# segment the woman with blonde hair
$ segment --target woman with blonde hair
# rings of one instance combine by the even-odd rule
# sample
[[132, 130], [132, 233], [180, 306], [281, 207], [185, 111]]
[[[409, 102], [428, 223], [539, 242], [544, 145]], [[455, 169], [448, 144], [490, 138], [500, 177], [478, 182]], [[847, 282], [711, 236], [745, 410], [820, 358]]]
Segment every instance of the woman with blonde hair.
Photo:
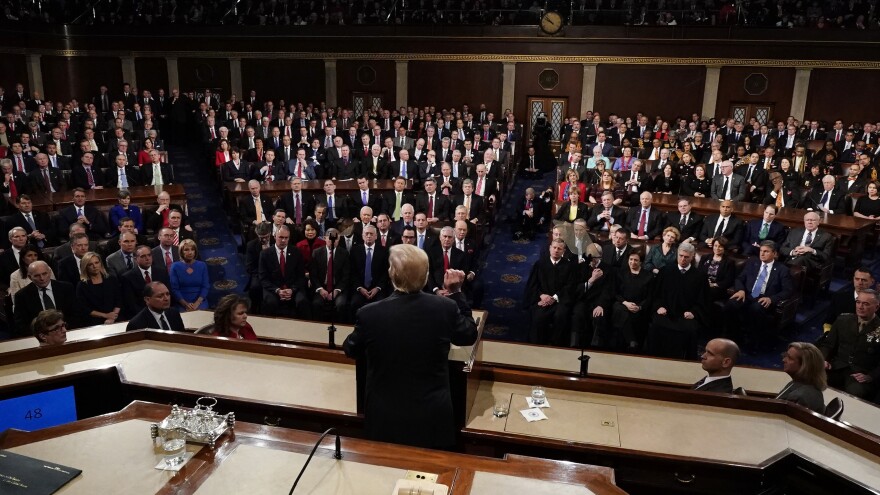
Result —
[[814, 344], [801, 342], [792, 342], [782, 355], [783, 369], [792, 379], [783, 389], [776, 398], [782, 400], [787, 400], [801, 405], [821, 414], [825, 411], [825, 403], [822, 391], [827, 388], [827, 378], [825, 368], [825, 360], [820, 350]]
[[206, 263], [198, 260], [198, 252], [195, 242], [190, 239], [185, 239], [179, 243], [180, 260], [173, 263], [170, 272], [171, 290], [174, 298], [182, 311], [192, 311], [200, 309], [208, 309], [207, 296], [210, 287]]
[[76, 289], [77, 302], [81, 305], [82, 313], [85, 318], [85, 325], [111, 324], [116, 322], [119, 315], [121, 304], [120, 290], [118, 281], [106, 271], [101, 256], [94, 252], [88, 252], [82, 257], [81, 264], [80, 281]]

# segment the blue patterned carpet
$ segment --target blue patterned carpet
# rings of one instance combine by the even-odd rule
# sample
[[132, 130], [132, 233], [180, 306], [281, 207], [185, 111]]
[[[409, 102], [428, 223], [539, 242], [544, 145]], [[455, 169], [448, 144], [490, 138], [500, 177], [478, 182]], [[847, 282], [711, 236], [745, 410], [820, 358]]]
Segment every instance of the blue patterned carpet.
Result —
[[190, 223], [197, 234], [199, 252], [200, 256], [208, 265], [211, 288], [208, 297], [209, 306], [214, 307], [221, 297], [231, 292], [241, 293], [247, 281], [247, 274], [242, 256], [238, 254], [236, 238], [229, 227], [230, 223], [223, 209], [219, 186], [215, 183], [215, 178], [204, 165], [200, 148], [171, 148], [169, 160], [175, 167], [175, 176], [184, 186], [187, 192], [188, 216]]
[[[552, 173], [539, 180], [526, 181], [518, 178], [508, 193], [499, 213], [493, 238], [489, 240], [489, 248], [482, 273], [486, 286], [485, 308], [490, 312], [485, 333], [488, 338], [513, 341], [527, 341], [530, 314], [520, 307], [530, 269], [546, 245], [546, 228], [533, 241], [513, 240], [513, 220], [516, 216], [517, 203], [528, 186], [538, 191], [551, 185], [554, 177]], [[780, 354], [789, 342], [796, 341], [813, 342], [821, 335], [823, 320], [829, 304], [827, 295], [820, 295], [813, 300], [807, 299], [800, 306], [794, 328], [789, 334], [781, 335], [771, 348], [743, 353], [740, 364], [768, 367], [781, 368]], [[838, 267], [828, 292], [840, 290], [852, 280]], [[869, 253], [864, 262], [879, 280], [880, 273], [880, 258], [874, 253]], [[839, 259], [836, 265], [840, 267], [843, 262]]]

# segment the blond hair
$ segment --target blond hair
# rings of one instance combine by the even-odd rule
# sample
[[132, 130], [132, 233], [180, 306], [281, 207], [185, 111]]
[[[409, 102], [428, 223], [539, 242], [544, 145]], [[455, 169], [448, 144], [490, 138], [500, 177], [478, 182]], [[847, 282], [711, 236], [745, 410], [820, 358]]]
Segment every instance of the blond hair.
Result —
[[396, 290], [408, 293], [414, 293], [422, 290], [427, 282], [429, 266], [427, 254], [421, 249], [414, 245], [400, 244], [391, 247], [389, 257], [389, 274], [392, 284]]

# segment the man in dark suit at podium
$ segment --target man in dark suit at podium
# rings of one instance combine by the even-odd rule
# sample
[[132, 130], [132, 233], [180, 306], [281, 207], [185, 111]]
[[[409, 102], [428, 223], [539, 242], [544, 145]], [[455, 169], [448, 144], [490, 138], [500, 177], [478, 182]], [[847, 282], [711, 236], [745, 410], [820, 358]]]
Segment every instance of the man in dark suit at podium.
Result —
[[456, 430], [448, 373], [448, 352], [451, 344], [462, 346], [472, 345], [477, 340], [477, 328], [461, 290], [465, 277], [464, 272], [450, 269], [443, 278], [446, 297], [421, 292], [427, 281], [429, 263], [427, 254], [415, 246], [402, 244], [391, 247], [389, 258], [389, 276], [396, 291], [390, 297], [362, 308], [357, 312], [355, 328], [343, 344], [346, 355], [358, 360], [358, 366], [366, 366], [364, 405], [365, 429], [370, 439], [431, 448], [447, 448], [456, 444]]
[[143, 297], [146, 306], [130, 320], [126, 327], [126, 331], [145, 329], [154, 329], [180, 331], [185, 331], [185, 326], [178, 311], [170, 307], [171, 299], [170, 292], [165, 284], [158, 282], [152, 282], [144, 286]]

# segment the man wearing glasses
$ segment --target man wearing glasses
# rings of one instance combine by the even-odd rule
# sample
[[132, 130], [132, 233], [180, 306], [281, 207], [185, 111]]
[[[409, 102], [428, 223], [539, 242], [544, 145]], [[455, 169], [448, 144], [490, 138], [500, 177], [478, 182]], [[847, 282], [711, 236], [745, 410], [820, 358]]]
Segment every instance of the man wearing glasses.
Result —
[[33, 335], [39, 341], [41, 346], [59, 345], [66, 342], [67, 327], [63, 314], [59, 311], [53, 309], [49, 309], [40, 312], [33, 321], [32, 326]]

